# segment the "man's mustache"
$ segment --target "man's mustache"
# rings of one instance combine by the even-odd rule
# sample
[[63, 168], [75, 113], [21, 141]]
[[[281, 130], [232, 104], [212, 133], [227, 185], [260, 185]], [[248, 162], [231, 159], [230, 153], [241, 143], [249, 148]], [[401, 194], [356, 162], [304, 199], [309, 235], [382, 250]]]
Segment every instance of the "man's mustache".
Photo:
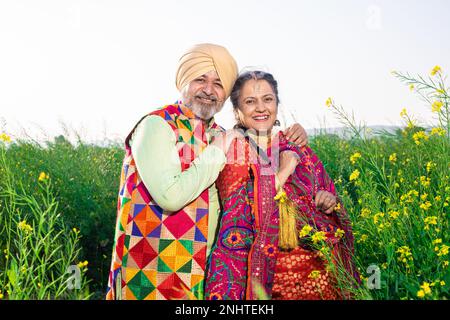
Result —
[[219, 102], [218, 97], [217, 97], [214, 95], [209, 95], [209, 96], [205, 94], [199, 94], [194, 96], [197, 98], [199, 98], [208, 99], [214, 102]]

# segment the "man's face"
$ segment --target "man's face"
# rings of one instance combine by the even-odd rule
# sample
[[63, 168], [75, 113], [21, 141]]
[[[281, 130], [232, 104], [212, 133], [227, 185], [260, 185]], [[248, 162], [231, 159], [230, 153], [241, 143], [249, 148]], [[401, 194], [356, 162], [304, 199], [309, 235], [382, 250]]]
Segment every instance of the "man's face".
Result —
[[210, 120], [215, 114], [221, 110], [224, 104], [226, 94], [221, 82], [216, 72], [215, 71], [211, 71], [191, 81], [188, 86], [187, 90], [183, 90], [183, 101], [193, 112], [196, 116], [204, 120]]

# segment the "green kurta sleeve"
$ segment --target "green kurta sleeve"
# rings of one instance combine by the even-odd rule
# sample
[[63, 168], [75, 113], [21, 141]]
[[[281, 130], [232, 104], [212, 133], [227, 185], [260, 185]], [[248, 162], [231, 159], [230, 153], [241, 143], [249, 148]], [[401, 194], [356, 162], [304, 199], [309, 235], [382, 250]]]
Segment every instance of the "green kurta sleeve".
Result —
[[176, 146], [176, 138], [175, 134], [167, 122], [159, 116], [152, 115], [145, 118], [137, 127], [130, 141], [131, 150], [140, 176], [155, 202], [165, 210], [173, 212], [180, 210], [187, 204], [196, 199], [205, 189], [209, 188], [209, 195], [210, 199], [208, 225], [208, 253], [211, 246], [217, 225], [219, 210], [219, 205], [217, 193], [214, 183], [226, 162], [226, 157], [221, 149], [212, 145], [207, 146], [201, 154], [193, 161], [188, 169], [182, 172], [181, 163]]

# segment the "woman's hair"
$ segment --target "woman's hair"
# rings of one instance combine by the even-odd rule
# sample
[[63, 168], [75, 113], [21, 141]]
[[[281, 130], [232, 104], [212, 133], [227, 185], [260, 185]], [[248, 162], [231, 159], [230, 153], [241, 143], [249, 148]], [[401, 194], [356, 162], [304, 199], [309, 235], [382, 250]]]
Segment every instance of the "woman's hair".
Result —
[[230, 99], [235, 110], [239, 107], [239, 98], [242, 88], [247, 81], [252, 80], [264, 80], [268, 82], [272, 88], [276, 98], [276, 104], [279, 105], [278, 88], [278, 83], [274, 78], [272, 74], [262, 71], [257, 70], [253, 71], [248, 71], [243, 73], [239, 75], [233, 87], [231, 92]]

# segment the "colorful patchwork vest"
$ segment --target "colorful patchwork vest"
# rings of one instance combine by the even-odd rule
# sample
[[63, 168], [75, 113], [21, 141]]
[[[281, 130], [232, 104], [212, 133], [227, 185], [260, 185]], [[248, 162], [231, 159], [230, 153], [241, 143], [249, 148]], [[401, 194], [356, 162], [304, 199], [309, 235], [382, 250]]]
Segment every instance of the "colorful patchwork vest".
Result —
[[[111, 267], [108, 283], [107, 300], [117, 299], [138, 300], [147, 299], [168, 300], [181, 298], [188, 291], [198, 299], [203, 299], [203, 290], [206, 262], [206, 245], [208, 230], [208, 189], [204, 190], [198, 198], [177, 212], [166, 212], [152, 199], [137, 170], [129, 143], [137, 124], [125, 140], [126, 152], [122, 169], [118, 205], [118, 211]], [[190, 109], [178, 103], [155, 111], [149, 114], [162, 117], [172, 128], [177, 138], [177, 146], [183, 171], [189, 168], [190, 164], [203, 150], [208, 144], [204, 123], [193, 115]], [[218, 131], [223, 130], [212, 121], [211, 130]]]

